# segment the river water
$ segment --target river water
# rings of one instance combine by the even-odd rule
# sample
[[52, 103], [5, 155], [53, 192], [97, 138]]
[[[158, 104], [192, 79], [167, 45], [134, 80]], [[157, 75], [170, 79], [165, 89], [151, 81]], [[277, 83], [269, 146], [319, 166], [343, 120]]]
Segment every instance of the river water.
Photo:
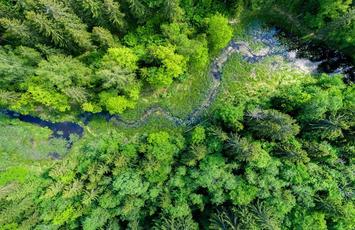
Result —
[[42, 127], [46, 127], [53, 131], [52, 136], [55, 138], [63, 138], [67, 140], [70, 140], [70, 135], [76, 135], [80, 137], [84, 134], [83, 133], [84, 129], [79, 124], [72, 122], [52, 122], [40, 119], [40, 118], [29, 115], [23, 115], [19, 113], [10, 110], [2, 109], [0, 112], [1, 113], [11, 118], [18, 119], [24, 122], [26, 122], [38, 125]]
[[287, 41], [287, 45], [289, 50], [293, 50], [297, 51], [297, 56], [301, 58], [305, 58], [311, 61], [316, 62], [320, 62], [318, 68], [318, 72], [322, 72], [330, 74], [339, 73], [344, 74], [345, 78], [345, 82], [350, 83], [355, 82], [355, 67], [352, 62], [351, 58], [336, 50], [330, 48], [322, 44], [318, 44], [309, 42], [302, 42], [295, 36], [286, 32], [280, 31], [277, 35], [279, 39], [283, 41]]
[[[184, 125], [188, 126], [197, 123], [205, 110], [212, 104], [217, 94], [221, 79], [223, 66], [231, 54], [238, 52], [243, 56], [246, 61], [253, 63], [259, 61], [268, 56], [275, 55], [283, 56], [290, 64], [299, 69], [310, 72], [341, 73], [345, 75], [348, 82], [353, 82], [355, 77], [355, 69], [350, 60], [340, 53], [323, 47], [312, 44], [302, 45], [294, 37], [290, 37], [290, 41], [286, 47], [281, 41], [285, 39], [285, 34], [281, 33], [275, 28], [264, 30], [260, 27], [253, 27], [247, 32], [252, 39], [265, 45], [265, 49], [254, 53], [245, 41], [231, 41], [228, 45], [212, 63], [210, 73], [213, 83], [210, 89], [206, 90], [206, 97], [199, 107], [194, 110], [186, 119], [182, 119], [159, 107], [154, 107], [150, 108], [144, 113], [140, 119], [133, 121], [126, 121], [116, 115], [112, 116], [107, 113], [102, 113], [94, 115], [103, 117], [108, 121], [112, 120], [117, 124], [124, 125], [128, 127], [137, 127], [144, 124], [152, 114], [158, 113], [175, 123], [177, 125]], [[29, 115], [23, 115], [7, 109], [1, 109], [0, 113], [7, 115], [9, 117], [51, 129], [55, 138], [62, 138], [70, 140], [70, 135], [74, 134], [81, 137], [84, 131], [83, 127], [76, 123], [72, 122], [54, 122], [48, 121]], [[93, 118], [94, 114], [85, 113], [78, 117], [86, 124]]]

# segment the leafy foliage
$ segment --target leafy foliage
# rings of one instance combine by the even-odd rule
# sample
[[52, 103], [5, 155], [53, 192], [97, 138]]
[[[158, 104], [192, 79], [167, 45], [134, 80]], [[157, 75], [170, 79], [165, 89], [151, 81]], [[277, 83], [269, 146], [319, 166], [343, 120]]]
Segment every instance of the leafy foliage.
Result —
[[[304, 1], [234, 0], [230, 1], [150, 0], [38, 0], [0, 1], [0, 33], [2, 44], [0, 48], [0, 106], [26, 114], [31, 113], [53, 120], [72, 119], [78, 120], [82, 112], [101, 113], [85, 124], [85, 133], [80, 141], [67, 143], [63, 140], [53, 138], [48, 130], [0, 117], [0, 229], [354, 229], [354, 129], [355, 89], [353, 84], [345, 84], [341, 75], [307, 74], [294, 70], [277, 58], [268, 58], [258, 63], [248, 63], [239, 55], [233, 55], [222, 70], [223, 76], [218, 97], [200, 124], [193, 127], [164, 127], [165, 121], [153, 119], [143, 127], [129, 130], [102, 119], [127, 115], [135, 108], [143, 110], [154, 102], [165, 108], [170, 103], [182, 105], [181, 111], [192, 107], [196, 80], [201, 89], [210, 84], [203, 75], [209, 67], [209, 62], [233, 37], [234, 29], [241, 33], [244, 16], [259, 16], [286, 28], [312, 39], [320, 40], [351, 53], [354, 43], [353, 5], [351, 1], [334, 1], [322, 0]], [[171, 97], [171, 92], [186, 92], [184, 105], [179, 96]], [[151, 128], [152, 123], [160, 128]], [[163, 104], [161, 98], [168, 98]], [[212, 84], [220, 84], [213, 79]]]
[[[33, 114], [40, 110], [43, 116], [57, 116], [65, 113], [76, 114], [82, 112], [95, 112], [106, 111], [112, 114], [120, 114], [129, 109], [134, 108], [143, 86], [156, 88], [169, 87], [177, 80], [182, 80], [191, 76], [187, 69], [192, 69], [193, 73], [205, 71], [209, 61], [209, 52], [204, 29], [199, 31], [190, 28], [188, 19], [183, 18], [184, 12], [179, 1], [135, 1], [97, 0], [79, 1], [75, 0], [61, 1], [49, 0], [27, 1], [1, 3], [2, 9], [12, 9], [12, 15], [5, 13], [0, 15], [1, 37], [7, 45], [0, 48], [0, 55], [4, 57], [0, 68], [2, 105], [21, 112]], [[125, 47], [119, 41], [124, 37]]]
[[232, 29], [228, 24], [228, 19], [224, 17], [221, 15], [217, 14], [208, 19], [208, 29], [207, 31], [209, 43], [212, 52], [214, 53], [221, 49], [221, 48], [225, 47], [232, 37], [233, 33]]

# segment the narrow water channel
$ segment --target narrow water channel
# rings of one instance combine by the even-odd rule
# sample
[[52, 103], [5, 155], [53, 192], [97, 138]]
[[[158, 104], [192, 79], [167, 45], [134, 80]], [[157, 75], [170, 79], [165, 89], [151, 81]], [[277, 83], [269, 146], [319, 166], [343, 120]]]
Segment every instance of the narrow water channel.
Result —
[[[257, 28], [249, 31], [249, 35], [258, 42], [262, 42], [266, 47], [266, 51], [256, 54], [254, 54], [246, 42], [240, 41], [231, 41], [228, 45], [222, 52], [220, 56], [215, 59], [211, 66], [210, 74], [214, 83], [212, 84], [211, 88], [206, 91], [206, 97], [203, 103], [193, 111], [185, 120], [175, 116], [159, 107], [153, 107], [149, 109], [138, 119], [134, 121], [126, 121], [121, 119], [120, 116], [112, 116], [106, 113], [97, 114], [94, 116], [102, 116], [108, 121], [114, 119], [115, 122], [131, 127], [137, 127], [144, 124], [152, 113], [158, 112], [165, 117], [178, 125], [191, 125], [199, 121], [197, 120], [211, 104], [215, 98], [219, 87], [222, 75], [222, 68], [231, 54], [237, 52], [241, 53], [245, 60], [252, 63], [259, 61], [268, 56], [274, 55], [278, 55], [282, 56], [297, 68], [301, 68], [305, 67], [318, 72], [333, 73], [341, 73], [345, 75], [348, 82], [353, 82], [355, 79], [355, 69], [350, 60], [340, 53], [314, 44], [308, 44], [300, 43], [293, 36], [288, 40], [286, 34], [280, 33], [275, 29], [266, 30]], [[70, 135], [74, 134], [81, 137], [84, 131], [83, 127], [76, 123], [72, 122], [54, 122], [48, 121], [29, 115], [25, 115], [6, 109], [0, 109], [0, 113], [12, 118], [51, 129], [53, 133], [53, 137], [70, 140]], [[80, 116], [84, 124], [88, 123], [94, 115], [86, 113]], [[287, 40], [288, 47], [284, 45], [279, 40]]]

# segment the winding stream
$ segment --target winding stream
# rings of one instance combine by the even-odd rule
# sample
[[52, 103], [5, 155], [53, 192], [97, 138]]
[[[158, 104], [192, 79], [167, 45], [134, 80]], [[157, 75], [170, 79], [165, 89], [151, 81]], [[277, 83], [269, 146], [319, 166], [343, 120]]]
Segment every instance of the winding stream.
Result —
[[[251, 36], [253, 41], [263, 44], [263, 47], [255, 53], [247, 42], [243, 41], [236, 41], [232, 40], [223, 50], [219, 56], [212, 62], [209, 76], [210, 75], [212, 79], [212, 85], [207, 91], [205, 97], [200, 106], [195, 109], [184, 119], [175, 116], [167, 110], [158, 106], [154, 106], [146, 110], [142, 116], [138, 119], [133, 121], [128, 121], [123, 119], [118, 115], [109, 116], [111, 115], [104, 114], [107, 120], [111, 120], [117, 125], [123, 125], [132, 128], [139, 127], [145, 124], [151, 115], [158, 114], [169, 120], [177, 125], [190, 126], [199, 122], [203, 114], [210, 106], [216, 98], [218, 93], [219, 87], [221, 83], [222, 71], [224, 65], [233, 53], [240, 53], [245, 60], [251, 63], [254, 63], [260, 61], [266, 57], [277, 55], [282, 57], [290, 63], [293, 67], [306, 72], [316, 72], [322, 61], [313, 62], [308, 59], [302, 58], [297, 58], [297, 51], [290, 51], [287, 47], [282, 45], [276, 37], [277, 33], [277, 29], [270, 29], [266, 30], [259, 28], [253, 28], [248, 31], [248, 35]], [[41, 126], [50, 128], [53, 132], [53, 137], [61, 137], [66, 139], [70, 139], [70, 134], [75, 134], [79, 136], [82, 136], [84, 129], [79, 124], [72, 122], [52, 122], [43, 120], [39, 118], [28, 115], [23, 115], [10, 110], [0, 110], [0, 112], [12, 118], [17, 118], [22, 121], [36, 124]], [[91, 114], [84, 120], [90, 120]]]

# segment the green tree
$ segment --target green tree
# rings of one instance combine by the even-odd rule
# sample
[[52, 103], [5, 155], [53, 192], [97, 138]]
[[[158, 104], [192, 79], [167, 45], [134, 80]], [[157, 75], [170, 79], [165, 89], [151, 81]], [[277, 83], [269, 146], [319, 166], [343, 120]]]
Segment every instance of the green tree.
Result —
[[331, 116], [326, 119], [323, 119], [313, 123], [308, 127], [312, 130], [309, 134], [320, 137], [322, 139], [333, 140], [344, 137], [344, 131], [348, 130], [350, 127], [351, 123], [352, 122], [348, 120], [348, 117], [343, 114], [338, 114], [340, 115], [335, 115]]
[[228, 104], [221, 104], [217, 109], [215, 113], [217, 115], [215, 115], [217, 120], [222, 122], [223, 126], [224, 126], [233, 130], [234, 131], [238, 131], [244, 128], [242, 123], [244, 115], [244, 105], [242, 104], [235, 106]]
[[166, 0], [165, 2], [164, 0], [163, 11], [164, 13], [167, 18], [171, 21], [178, 21], [183, 19], [183, 13], [184, 13], [181, 7], [179, 6], [180, 0]]
[[152, 60], [153, 62], [157, 61], [160, 65], [159, 67], [151, 67], [147, 69], [143, 69], [142, 73], [149, 83], [156, 87], [169, 86], [173, 81], [173, 79], [180, 77], [186, 70], [186, 59], [181, 55], [175, 53], [175, 47], [171, 45], [165, 46], [154, 46], [149, 47], [150, 52], [152, 56]]
[[[99, 95], [101, 104], [112, 114], [119, 114], [129, 108], [134, 108], [140, 92], [140, 86], [137, 81], [135, 72], [138, 68], [137, 64], [138, 58], [131, 49], [124, 47], [118, 47], [114, 48], [109, 48], [107, 52], [103, 57], [100, 63], [100, 67], [96, 70], [96, 76], [99, 81], [99, 87], [103, 90]], [[87, 103], [85, 109], [94, 110], [94, 103], [91, 107]]]
[[303, 141], [303, 144], [304, 148], [307, 152], [310, 158], [317, 161], [332, 162], [334, 162], [338, 157], [336, 148], [335, 148], [326, 141], [319, 142], [315, 141]]
[[244, 179], [240, 177], [236, 177], [236, 185], [235, 187], [230, 193], [231, 200], [234, 205], [246, 205], [248, 204], [256, 198], [258, 190], [258, 188], [252, 185], [249, 185]]
[[13, 109], [22, 111], [25, 113], [31, 112], [35, 110], [37, 106], [47, 106], [47, 108], [56, 110], [60, 112], [64, 112], [70, 110], [70, 106], [67, 97], [59, 93], [53, 91], [47, 88], [44, 88], [40, 86], [33, 85], [29, 85], [26, 93], [22, 94], [20, 99], [12, 106]]
[[276, 155], [282, 158], [284, 158], [288, 160], [299, 162], [308, 162], [309, 160], [307, 153], [302, 149], [302, 144], [299, 142], [294, 138], [290, 138], [278, 144], [274, 151]]
[[33, 49], [28, 47], [20, 46], [16, 47], [15, 49], [11, 49], [8, 45], [0, 49], [0, 60], [1, 58], [0, 67], [0, 80], [1, 88], [15, 91], [19, 91], [19, 85], [25, 81], [34, 74], [35, 69], [37, 65], [41, 60], [40, 53]]
[[233, 134], [228, 140], [225, 146], [225, 153], [233, 159], [235, 160], [244, 161], [253, 161], [259, 159], [261, 154], [259, 153], [263, 151], [261, 148], [260, 144], [257, 143], [247, 139], [248, 138], [243, 138], [236, 134]]
[[195, 144], [203, 143], [206, 138], [206, 135], [205, 130], [203, 126], [197, 126], [197, 128], [196, 126], [192, 132], [191, 137], [191, 141], [194, 145]]
[[[25, 45], [29, 45], [33, 44], [30, 38], [33, 37], [30, 26], [26, 23], [25, 23], [18, 19], [14, 18], [7, 18], [3, 17], [5, 18], [0, 18], [0, 23], [1, 27], [5, 30], [2, 35], [3, 39], [12, 43]], [[38, 39], [34, 38], [32, 38], [36, 41]]]
[[112, 48], [108, 49], [107, 54], [102, 58], [102, 62], [101, 65], [106, 67], [110, 67], [115, 65], [119, 66], [124, 69], [126, 69], [129, 71], [133, 71], [137, 70], [138, 66], [137, 65], [138, 58], [137, 57], [131, 49], [126, 47], [119, 47], [115, 48]]
[[252, 205], [250, 209], [256, 219], [256, 221], [257, 225], [263, 229], [275, 230], [280, 229], [281, 229], [281, 226], [279, 221], [276, 216], [273, 212], [271, 208], [267, 206], [264, 202], [257, 201], [254, 205]]
[[107, 111], [111, 114], [119, 114], [123, 113], [126, 109], [133, 108], [135, 107], [135, 102], [126, 98], [125, 96], [121, 96], [117, 95], [114, 91], [110, 92], [102, 91], [99, 96], [100, 98], [100, 104], [105, 107]]
[[296, 123], [296, 121], [292, 119], [289, 115], [281, 113], [275, 110], [265, 110], [255, 109], [247, 114], [248, 118], [248, 129], [250, 129], [256, 137], [269, 139], [274, 140], [286, 140], [298, 134], [300, 128]]
[[169, 40], [173, 44], [176, 46], [176, 51], [185, 57], [191, 68], [199, 70], [204, 70], [204, 69], [208, 63], [209, 59], [208, 54], [208, 48], [206, 39], [204, 34], [193, 39], [190, 38], [193, 32], [189, 27], [187, 23], [172, 23], [168, 24], [164, 24], [161, 26], [162, 32]]
[[294, 212], [292, 222], [293, 227], [299, 229], [303, 229], [305, 228], [314, 230], [317, 229], [327, 229], [327, 226], [324, 213], [318, 212], [308, 212], [299, 208]]
[[121, 94], [126, 96], [134, 101], [138, 99], [139, 94], [140, 90], [140, 86], [137, 81], [135, 72], [138, 68], [137, 64], [138, 58], [131, 49], [124, 47], [118, 48], [109, 48], [107, 52], [102, 59], [100, 68], [97, 70], [96, 75], [101, 82], [101, 88], [106, 89], [113, 89], [117, 91]]
[[212, 54], [216, 54], [219, 50], [225, 47], [232, 37], [233, 36], [233, 32], [232, 28], [228, 25], [228, 19], [223, 16], [219, 14], [216, 14], [208, 19], [207, 24], [208, 22], [208, 27], [207, 31], [208, 39], [211, 51]]
[[73, 11], [63, 3], [51, 0], [41, 0], [37, 3], [32, 5], [29, 9], [37, 9], [36, 11], [30, 10], [26, 11], [26, 19], [36, 31], [43, 36], [50, 39], [54, 44], [60, 47], [71, 49], [79, 49], [88, 50], [93, 48], [90, 37], [90, 33], [87, 31], [87, 27]]
[[207, 190], [212, 204], [221, 204], [228, 200], [228, 191], [232, 190], [236, 188], [236, 181], [234, 180], [234, 176], [231, 172], [233, 165], [226, 164], [224, 158], [219, 155], [215, 154], [206, 156], [200, 163], [198, 168], [193, 169], [191, 173], [191, 177], [195, 180], [194, 185]]
[[173, 160], [179, 149], [177, 145], [173, 143], [173, 138], [166, 132], [159, 132], [150, 134], [147, 138], [147, 142], [145, 155], [147, 160], [144, 164], [144, 170], [149, 181], [154, 182], [160, 182], [165, 181], [168, 177], [169, 173], [171, 172]]
[[92, 35], [93, 41], [97, 43], [99, 46], [104, 48], [105, 49], [106, 49], [118, 46], [118, 43], [117, 38], [114, 37], [109, 30], [99, 26], [97, 27], [93, 27], [92, 31]]
[[140, 20], [141, 20], [145, 19], [148, 13], [148, 9], [147, 8], [143, 2], [144, 1], [138, 0], [127, 0], [129, 4], [130, 10], [133, 15]]
[[100, 26], [105, 28], [113, 32], [123, 31], [126, 25], [126, 21], [124, 20], [125, 14], [121, 10], [121, 6], [119, 2], [112, 0], [87, 0], [83, 1], [77, 0], [69, 0], [70, 6], [75, 9], [80, 18], [84, 21], [91, 26]]
[[164, 217], [160, 218], [159, 220], [155, 222], [154, 230], [170, 230], [186, 229], [197, 230], [198, 228], [197, 222], [196, 224], [190, 215], [185, 217], [174, 218], [168, 217], [170, 218]]
[[86, 87], [91, 84], [92, 80], [92, 73], [91, 69], [86, 66], [78, 60], [70, 57], [71, 56], [57, 55], [48, 57], [48, 60], [44, 60], [40, 62], [36, 71], [36, 79], [42, 84], [55, 87], [56, 88], [63, 92], [69, 87]]
[[215, 230], [238, 229], [239, 227], [239, 217], [237, 214], [237, 210], [233, 209], [234, 210], [228, 210], [224, 209], [220, 210], [217, 209], [211, 216], [209, 220], [209, 229]]

